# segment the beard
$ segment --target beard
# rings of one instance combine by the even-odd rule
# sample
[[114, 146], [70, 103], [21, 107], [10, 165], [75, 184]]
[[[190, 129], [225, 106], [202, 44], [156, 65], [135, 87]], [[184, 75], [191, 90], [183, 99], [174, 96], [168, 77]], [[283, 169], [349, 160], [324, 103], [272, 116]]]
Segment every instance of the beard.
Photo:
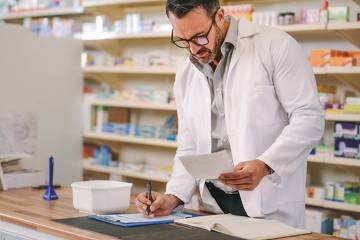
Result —
[[[208, 48], [204, 47], [199, 50], [196, 54], [190, 54], [196, 59], [204, 64], [209, 64], [215, 60], [216, 59], [220, 59], [221, 57], [221, 45], [223, 41], [224, 37], [224, 35], [219, 27], [216, 24], [214, 25], [215, 29], [215, 45], [213, 50], [211, 50]], [[210, 56], [206, 58], [197, 57], [202, 55], [204, 54], [208, 54]]]

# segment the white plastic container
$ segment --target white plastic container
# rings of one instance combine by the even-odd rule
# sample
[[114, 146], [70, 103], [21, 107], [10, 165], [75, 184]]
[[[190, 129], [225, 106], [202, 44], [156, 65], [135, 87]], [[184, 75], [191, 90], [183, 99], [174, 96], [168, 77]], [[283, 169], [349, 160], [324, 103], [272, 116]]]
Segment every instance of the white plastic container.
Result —
[[80, 211], [88, 213], [105, 214], [119, 212], [124, 211], [128, 209], [130, 204], [130, 196], [132, 185], [132, 183], [121, 182], [117, 181], [97, 180], [95, 181], [89, 181], [75, 182], [71, 184], [73, 195], [73, 202], [74, 208]]

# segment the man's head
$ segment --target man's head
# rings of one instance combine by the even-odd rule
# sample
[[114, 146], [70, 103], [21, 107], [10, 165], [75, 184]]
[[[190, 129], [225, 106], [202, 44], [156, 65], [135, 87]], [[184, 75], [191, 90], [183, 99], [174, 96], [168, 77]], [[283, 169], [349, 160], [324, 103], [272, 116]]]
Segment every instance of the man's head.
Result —
[[178, 46], [187, 48], [191, 54], [203, 63], [209, 63], [221, 56], [220, 53], [220, 48], [226, 33], [225, 27], [224, 11], [220, 7], [218, 0], [168, 0], [166, 6], [166, 13], [173, 28], [173, 32], [172, 41]]

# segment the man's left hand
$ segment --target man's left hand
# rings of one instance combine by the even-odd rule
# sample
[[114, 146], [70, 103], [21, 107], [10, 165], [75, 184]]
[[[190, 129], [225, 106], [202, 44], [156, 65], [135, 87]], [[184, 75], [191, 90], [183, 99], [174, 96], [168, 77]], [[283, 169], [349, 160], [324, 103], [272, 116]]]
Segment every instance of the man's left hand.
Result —
[[269, 174], [268, 168], [266, 164], [260, 160], [253, 160], [249, 161], [242, 162], [236, 165], [233, 172], [221, 174], [219, 178], [223, 183], [232, 187], [238, 190], [250, 191], [256, 188], [258, 184], [259, 184], [263, 177]]

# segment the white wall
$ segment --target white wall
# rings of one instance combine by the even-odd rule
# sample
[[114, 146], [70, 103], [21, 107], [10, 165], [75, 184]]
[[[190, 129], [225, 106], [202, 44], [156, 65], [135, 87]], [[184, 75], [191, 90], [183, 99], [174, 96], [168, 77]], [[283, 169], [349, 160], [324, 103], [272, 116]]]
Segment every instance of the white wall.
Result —
[[36, 155], [32, 158], [23, 161], [26, 167], [44, 170], [46, 177], [48, 173], [48, 156], [53, 155], [55, 159], [55, 183], [68, 184], [81, 178], [82, 127], [81, 111], [82, 97], [82, 75], [80, 65], [80, 57], [82, 49], [82, 43], [76, 40], [62, 39], [39, 38], [21, 27], [12, 25], [0, 25], [0, 111], [32, 112], [37, 120], [37, 138]]

